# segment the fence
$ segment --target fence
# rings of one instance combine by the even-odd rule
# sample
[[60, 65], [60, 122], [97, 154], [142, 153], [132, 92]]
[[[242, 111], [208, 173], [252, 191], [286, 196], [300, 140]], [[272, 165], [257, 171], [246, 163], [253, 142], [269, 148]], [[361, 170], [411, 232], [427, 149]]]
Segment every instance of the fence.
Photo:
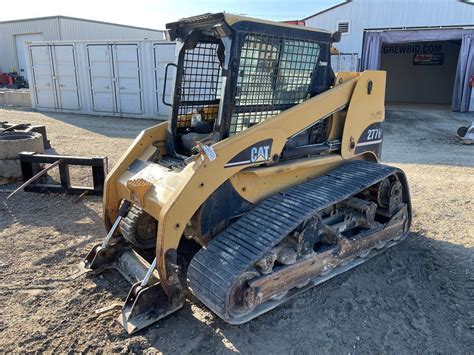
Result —
[[331, 65], [334, 72], [347, 71], [358, 71], [359, 69], [360, 60], [357, 53], [338, 53], [340, 54], [335, 54], [331, 56]]

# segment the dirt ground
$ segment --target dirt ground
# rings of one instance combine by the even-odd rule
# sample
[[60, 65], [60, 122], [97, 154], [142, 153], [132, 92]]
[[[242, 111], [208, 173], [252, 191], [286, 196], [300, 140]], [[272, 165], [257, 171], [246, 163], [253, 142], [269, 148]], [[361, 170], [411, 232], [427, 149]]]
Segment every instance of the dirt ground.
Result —
[[[75, 278], [77, 264], [92, 245], [104, 236], [101, 198], [46, 194], [20, 193], [5, 202], [6, 195], [17, 185], [2, 186], [0, 194], [0, 352], [51, 351], [201, 353], [246, 353], [296, 354], [439, 353], [462, 354], [473, 353], [474, 342], [474, 146], [463, 146], [455, 138], [456, 129], [468, 120], [474, 120], [473, 115], [436, 111], [388, 111], [382, 157], [385, 162], [401, 167], [407, 173], [411, 189], [414, 217], [410, 236], [403, 242], [380, 256], [298, 297], [275, 310], [241, 326], [231, 326], [220, 320], [195, 299], [188, 300], [183, 309], [133, 336], [127, 335], [116, 320], [117, 309], [96, 315], [95, 310], [123, 300], [130, 286], [114, 272], [109, 271], [100, 276], [82, 276]], [[154, 124], [153, 121], [58, 114], [47, 114], [24, 110], [0, 109], [0, 121], [41, 123], [46, 125], [49, 138], [57, 153], [89, 156], [106, 155], [112, 167], [140, 130]], [[77, 171], [77, 182], [87, 182], [86, 171]]]

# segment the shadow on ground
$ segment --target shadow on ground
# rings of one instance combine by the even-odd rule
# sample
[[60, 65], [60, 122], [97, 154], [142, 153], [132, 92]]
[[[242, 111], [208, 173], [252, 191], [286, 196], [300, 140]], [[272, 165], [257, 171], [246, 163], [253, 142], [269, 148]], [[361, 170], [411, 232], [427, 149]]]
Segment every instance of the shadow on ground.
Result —
[[[109, 116], [91, 115], [68, 113], [44, 112], [40, 112], [41, 115], [50, 120], [57, 121], [83, 129], [98, 134], [113, 138], [126, 138], [133, 139], [144, 129], [148, 128], [166, 120], [168, 117], [161, 116], [156, 119], [128, 118], [120, 118]], [[4, 108], [5, 110], [9, 110], [21, 112], [38, 112], [34, 110], [26, 108]], [[28, 121], [28, 116], [25, 116], [25, 121]]]
[[[196, 310], [204, 307], [193, 298], [179, 311], [131, 337], [121, 332], [113, 340], [121, 350], [139, 351], [152, 347], [167, 353], [225, 353], [229, 352], [254, 353], [370, 353], [378, 348], [377, 352], [400, 353], [434, 352], [439, 353], [469, 353], [474, 344], [469, 315], [472, 311], [474, 259], [473, 250], [462, 246], [430, 239], [420, 234], [411, 234], [405, 241], [372, 260], [301, 295], [272, 311], [240, 326], [229, 325], [210, 313], [202, 319], [195, 318]], [[98, 288], [104, 285], [104, 280], [99, 280]], [[300, 329], [296, 336], [294, 329]]]
[[[83, 225], [88, 224], [99, 226], [103, 226], [103, 220], [96, 212], [88, 206], [89, 202], [101, 203], [101, 198], [88, 196], [81, 198], [73, 195], [57, 194], [41, 194], [20, 192], [7, 201], [8, 192], [2, 192], [0, 195], [0, 230], [5, 229], [12, 224], [17, 223], [26, 227], [52, 227], [59, 231], [63, 230], [77, 236], [83, 236], [85, 233]], [[71, 204], [75, 215], [71, 216]], [[69, 207], [64, 209], [65, 204]]]

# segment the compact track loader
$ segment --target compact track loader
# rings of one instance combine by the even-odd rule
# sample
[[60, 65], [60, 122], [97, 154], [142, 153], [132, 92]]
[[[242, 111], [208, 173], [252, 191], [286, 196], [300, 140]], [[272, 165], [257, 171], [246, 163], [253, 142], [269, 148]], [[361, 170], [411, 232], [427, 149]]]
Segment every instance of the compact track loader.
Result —
[[[128, 332], [132, 333], [182, 308], [187, 289], [222, 319], [232, 324], [240, 324], [270, 310], [305, 290], [360, 264], [397, 243], [407, 235], [411, 221], [410, 197], [405, 174], [399, 169], [378, 163], [383, 135], [385, 75], [382, 71], [333, 74], [330, 63], [331, 44], [341, 38], [339, 33], [218, 13], [184, 19], [167, 25], [169, 38], [182, 44], [176, 64], [168, 64], [165, 77], [175, 72], [170, 121], [143, 130], [106, 178], [104, 198], [104, 217], [108, 235], [93, 248], [82, 263], [84, 269], [95, 273], [114, 267], [133, 284], [118, 319]], [[168, 90], [162, 91], [165, 104]]]

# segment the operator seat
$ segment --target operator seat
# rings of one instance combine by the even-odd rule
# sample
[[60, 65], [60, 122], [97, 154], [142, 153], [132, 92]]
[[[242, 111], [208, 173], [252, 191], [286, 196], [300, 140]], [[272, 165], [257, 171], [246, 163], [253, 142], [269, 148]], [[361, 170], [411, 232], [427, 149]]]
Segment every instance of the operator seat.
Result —
[[211, 124], [207, 122], [198, 122], [194, 128], [194, 132], [187, 133], [183, 135], [181, 139], [183, 145], [187, 151], [191, 151], [198, 143], [200, 141], [204, 140], [207, 142], [211, 141], [216, 142], [219, 140], [219, 132], [214, 132]]

